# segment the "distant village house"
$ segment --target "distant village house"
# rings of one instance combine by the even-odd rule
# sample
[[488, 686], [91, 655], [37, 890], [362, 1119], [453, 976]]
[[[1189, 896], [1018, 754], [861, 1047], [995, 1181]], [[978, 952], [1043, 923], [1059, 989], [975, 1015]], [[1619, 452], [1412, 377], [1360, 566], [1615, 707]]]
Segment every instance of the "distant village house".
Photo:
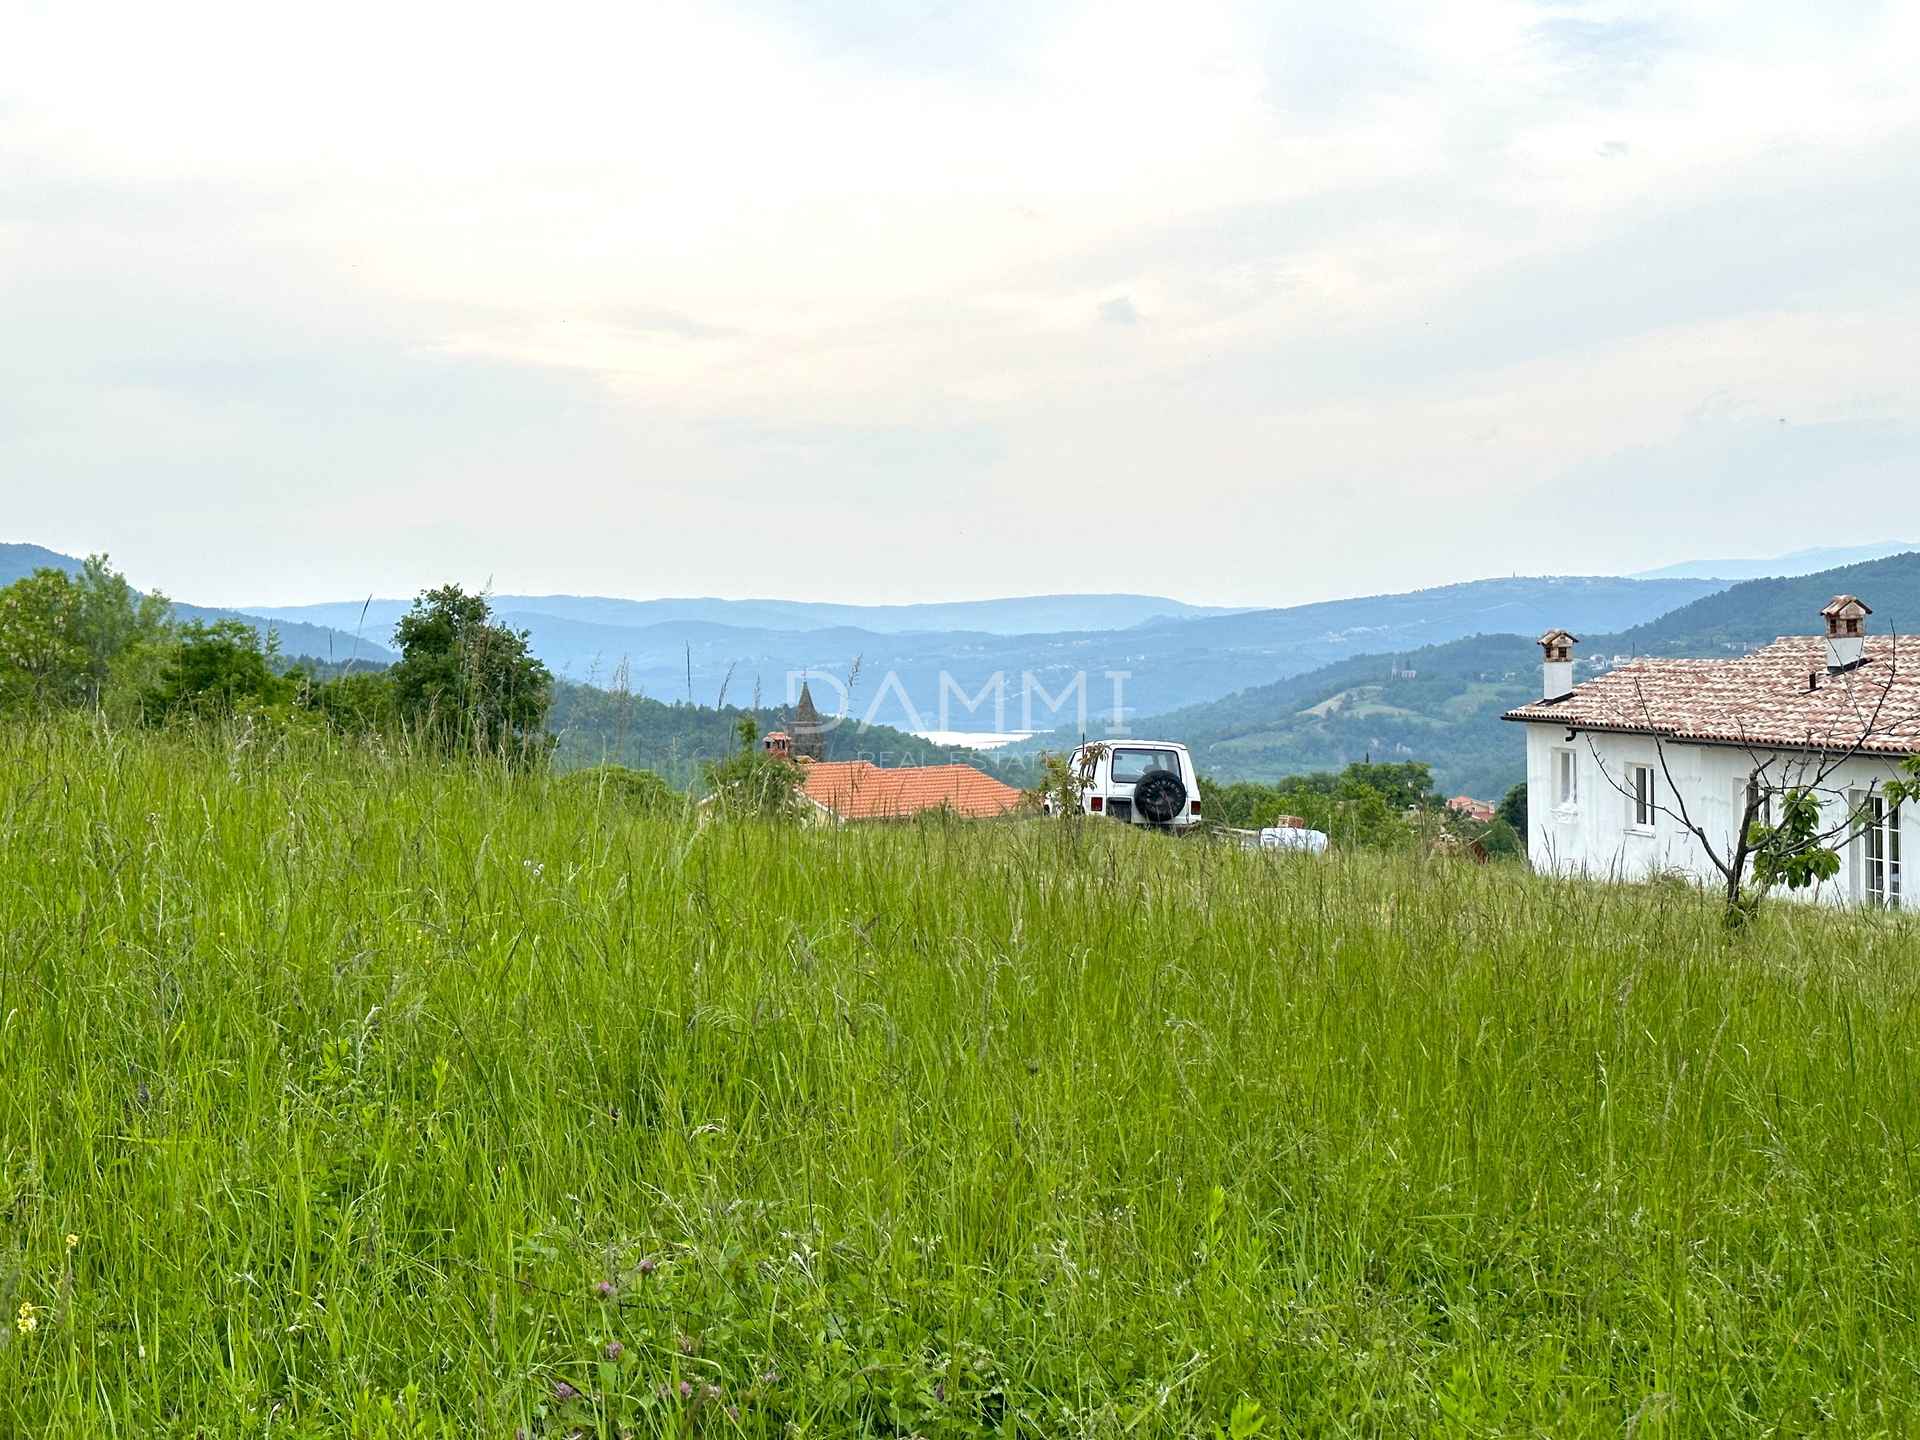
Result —
[[958, 764], [883, 768], [864, 760], [830, 761], [797, 755], [794, 736], [775, 730], [762, 738], [763, 751], [772, 756], [798, 758], [803, 768], [799, 795], [811, 806], [815, 817], [824, 823], [907, 819], [935, 809], [966, 818], [997, 818], [1011, 814], [1023, 798], [1021, 791], [971, 767]]

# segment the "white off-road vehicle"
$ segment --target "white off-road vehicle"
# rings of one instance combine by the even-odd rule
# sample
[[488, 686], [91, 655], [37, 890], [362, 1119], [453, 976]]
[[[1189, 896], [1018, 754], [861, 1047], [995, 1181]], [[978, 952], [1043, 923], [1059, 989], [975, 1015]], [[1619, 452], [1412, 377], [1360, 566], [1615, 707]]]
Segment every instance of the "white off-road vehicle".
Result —
[[1124, 740], [1078, 746], [1068, 757], [1069, 772], [1078, 780], [1081, 813], [1102, 815], [1125, 823], [1177, 830], [1192, 829], [1203, 823], [1198, 777], [1186, 746], [1173, 742]]

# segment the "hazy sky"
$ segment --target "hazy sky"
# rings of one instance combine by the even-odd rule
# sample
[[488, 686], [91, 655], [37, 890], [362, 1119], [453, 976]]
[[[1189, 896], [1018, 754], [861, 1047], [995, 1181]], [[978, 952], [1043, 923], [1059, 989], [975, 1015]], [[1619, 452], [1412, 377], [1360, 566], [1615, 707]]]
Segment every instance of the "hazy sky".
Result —
[[200, 602], [295, 602], [490, 579], [499, 590], [901, 601], [1071, 590], [1144, 590], [1212, 603], [1282, 603], [1513, 572], [1623, 572], [1675, 561], [1920, 535], [1920, 9], [1911, 4], [1280, 3], [636, 3], [4, 4], [0, 18], [0, 538], [111, 554], [136, 580]]

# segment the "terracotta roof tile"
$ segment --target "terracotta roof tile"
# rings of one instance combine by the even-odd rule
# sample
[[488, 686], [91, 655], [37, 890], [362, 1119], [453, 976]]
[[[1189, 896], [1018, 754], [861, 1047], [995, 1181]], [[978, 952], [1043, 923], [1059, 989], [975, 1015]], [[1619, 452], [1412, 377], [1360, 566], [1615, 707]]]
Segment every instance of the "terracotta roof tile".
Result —
[[1021, 799], [1020, 791], [966, 765], [946, 765], [882, 769], [866, 761], [808, 762], [802, 789], [811, 800], [843, 819], [901, 818], [944, 805], [960, 815], [977, 819], [1008, 814]]
[[[1818, 637], [1785, 637], [1745, 656], [1726, 659], [1638, 659], [1582, 683], [1562, 699], [1536, 702], [1507, 712], [1508, 720], [1562, 724], [1582, 729], [1654, 734], [1672, 739], [1904, 755], [1920, 751], [1920, 641], [1912, 637], [1867, 637], [1862, 665], [1838, 675], [1826, 674], [1826, 639]], [[1817, 688], [1809, 690], [1809, 674], [1817, 675]]]

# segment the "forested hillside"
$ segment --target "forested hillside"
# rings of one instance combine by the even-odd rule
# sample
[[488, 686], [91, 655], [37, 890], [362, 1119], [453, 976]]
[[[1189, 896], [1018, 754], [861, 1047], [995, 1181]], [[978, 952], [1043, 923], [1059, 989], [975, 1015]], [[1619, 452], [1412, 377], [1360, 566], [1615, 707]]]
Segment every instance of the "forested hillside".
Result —
[[[1431, 765], [1436, 783], [1445, 791], [1496, 798], [1525, 775], [1519, 734], [1499, 717], [1505, 710], [1538, 696], [1538, 651], [1527, 637], [1486, 634], [1391, 656], [1365, 655], [1196, 706], [1134, 723], [1133, 732], [1188, 743], [1201, 772], [1222, 783], [1246, 780], [1271, 783], [1288, 775], [1341, 769], [1356, 760], [1421, 760]], [[1078, 736], [1064, 729], [1019, 747], [1021, 753], [1070, 745]]]
[[[1719, 581], [1644, 581], [1609, 577], [1500, 577], [1418, 591], [1227, 614], [1182, 614], [1115, 629], [1065, 629], [1016, 634], [953, 628], [884, 634], [856, 622], [799, 631], [791, 614], [774, 626], [716, 622], [709, 613], [754, 615], [756, 606], [712, 612], [713, 602], [624, 602], [566, 597], [490, 597], [500, 621], [529, 634], [531, 649], [557, 677], [603, 685], [623, 669], [631, 688], [662, 699], [720, 704], [723, 684], [735, 700], [756, 688], [785, 699], [790, 672], [812, 671], [816, 700], [837, 709], [834, 691], [858, 662], [864, 681], [853, 712], [903, 730], [1027, 728], [1078, 712], [1077, 697], [1050, 709], [1084, 675], [1089, 712], [1113, 706], [1110, 672], [1125, 673], [1124, 705], [1135, 714], [1160, 714], [1352, 656], [1433, 645], [1477, 633], [1536, 633], [1552, 624], [1609, 630], [1643, 621], [1720, 587]], [[1004, 709], [987, 700], [970, 713], [943, 688], [943, 675], [965, 696], [981, 695], [998, 674], [1006, 687]], [[293, 615], [357, 624], [358, 607], [305, 607]], [[394, 611], [369, 610], [368, 633], [381, 635]], [[974, 615], [965, 607], [932, 607], [924, 619]], [[947, 723], [941, 721], [943, 692], [949, 696]], [[674, 615], [633, 625], [633, 617]]]
[[[742, 717], [751, 716], [762, 733], [776, 729], [793, 730], [791, 707], [711, 706], [674, 702], [556, 681], [555, 702], [547, 723], [558, 737], [555, 762], [562, 770], [611, 763], [656, 771], [676, 789], [699, 789], [706, 765], [725, 759], [739, 748], [735, 726]], [[962, 748], [938, 746], [923, 738], [885, 726], [864, 727], [850, 718], [826, 733], [829, 760], [865, 759], [884, 767], [966, 763], [1014, 783], [1023, 783], [1031, 765], [1024, 760], [997, 762], [988, 755]]]
[[[899, 725], [843, 723], [828, 736], [833, 759], [868, 758], [883, 766], [967, 762], [1018, 784], [1032, 779], [1035, 751], [1068, 747], [1080, 737], [1077, 723], [994, 756], [937, 746], [899, 726], [939, 723], [939, 673], [951, 667], [971, 694], [996, 670], [1008, 677], [1007, 710], [952, 711], [956, 725], [1021, 724], [1019, 675], [1031, 668], [1047, 691], [1059, 694], [1073, 673], [1125, 670], [1134, 732], [1185, 741], [1210, 779], [1267, 781], [1367, 760], [1424, 760], [1444, 790], [1495, 798], [1524, 776], [1521, 735], [1498, 717], [1538, 693], [1535, 632], [1562, 623], [1580, 633], [1579, 674], [1634, 654], [1713, 656], [1744, 652], [1783, 634], [1815, 633], [1819, 607], [1836, 592], [1855, 592], [1874, 608], [1873, 629], [1920, 630], [1920, 553], [1911, 552], [1805, 576], [1746, 581], [1704, 596], [1708, 582], [1516, 578], [1280, 610], [1158, 620], [1123, 631], [1017, 636], [952, 633], [880, 636], [867, 631], [755, 632], [714, 624], [642, 630], [527, 614], [499, 617], [511, 629], [546, 628], [584, 655], [648, 635], [663, 648], [652, 671], [626, 670], [661, 694], [697, 693], [712, 704], [674, 703], [582, 684], [557, 683], [550, 723], [563, 767], [615, 762], [656, 770], [678, 788], [695, 787], [705, 765], [732, 753], [735, 721], [750, 713], [762, 730], [792, 724], [785, 707], [724, 705], [730, 675], [735, 696], [783, 681], [785, 667], [809, 666], [844, 675], [861, 652], [869, 678], [895, 672], [920, 714], [891, 702], [881, 714]], [[180, 620], [240, 619], [264, 632], [277, 627], [282, 657], [313, 656], [315, 680], [398, 658], [365, 637], [291, 618], [275, 622], [177, 603]], [[73, 572], [80, 562], [33, 545], [0, 546], [0, 575], [45, 564]], [[1516, 630], [1413, 646], [1421, 636], [1476, 618]], [[1599, 633], [1586, 622], [1632, 618], [1661, 595], [1688, 602], [1629, 629]], [[1093, 678], [1088, 689], [1089, 735], [1102, 739], [1107, 727], [1105, 681]], [[1260, 673], [1285, 677], [1152, 715], [1159, 703], [1212, 694]], [[1364, 645], [1369, 651], [1292, 675], [1311, 656]], [[817, 692], [829, 710], [837, 703], [830, 680]], [[1107, 597], [1148, 606], [1151, 597]], [[1101, 597], [1053, 597], [1067, 604]]]
[[1781, 636], [1819, 634], [1819, 609], [1836, 594], [1850, 593], [1861, 597], [1874, 611], [1869, 624], [1873, 633], [1920, 634], [1920, 551], [1907, 553], [1798, 577], [1749, 580], [1688, 603], [1655, 619], [1613, 635], [1584, 637], [1579, 652], [1702, 655], [1747, 651]]
[[1198, 713], [1176, 733], [1192, 747], [1203, 769], [1215, 778], [1272, 782], [1290, 774], [1339, 769], [1357, 760], [1427, 762], [1443, 790], [1495, 799], [1525, 777], [1521, 735], [1500, 715], [1538, 696], [1537, 650], [1521, 637], [1481, 636], [1387, 660], [1371, 656], [1372, 666], [1352, 662], [1341, 676], [1324, 675], [1274, 720], [1224, 724]]
[[23, 543], [0, 543], [0, 588], [33, 574], [36, 569], [51, 568], [75, 573], [79, 571], [81, 562], [73, 557], [67, 556], [38, 545]]
[[[1135, 730], [1191, 745], [1201, 770], [1220, 783], [1247, 780], [1269, 783], [1289, 774], [1338, 769], [1358, 759], [1427, 761], [1444, 790], [1494, 799], [1525, 777], [1523, 735], [1500, 717], [1504, 710], [1539, 696], [1539, 654], [1531, 635], [1483, 635], [1392, 655], [1368, 654], [1136, 723]], [[1920, 553], [1909, 553], [1801, 577], [1747, 581], [1677, 608], [1656, 620], [1618, 633], [1582, 633], [1576, 677], [1632, 655], [1717, 656], [1744, 652], [1784, 635], [1819, 633], [1819, 610], [1835, 593], [1857, 593], [1874, 608], [1873, 629], [1908, 634], [1920, 629]], [[1063, 729], [1022, 749], [1070, 744], [1076, 736]]]

